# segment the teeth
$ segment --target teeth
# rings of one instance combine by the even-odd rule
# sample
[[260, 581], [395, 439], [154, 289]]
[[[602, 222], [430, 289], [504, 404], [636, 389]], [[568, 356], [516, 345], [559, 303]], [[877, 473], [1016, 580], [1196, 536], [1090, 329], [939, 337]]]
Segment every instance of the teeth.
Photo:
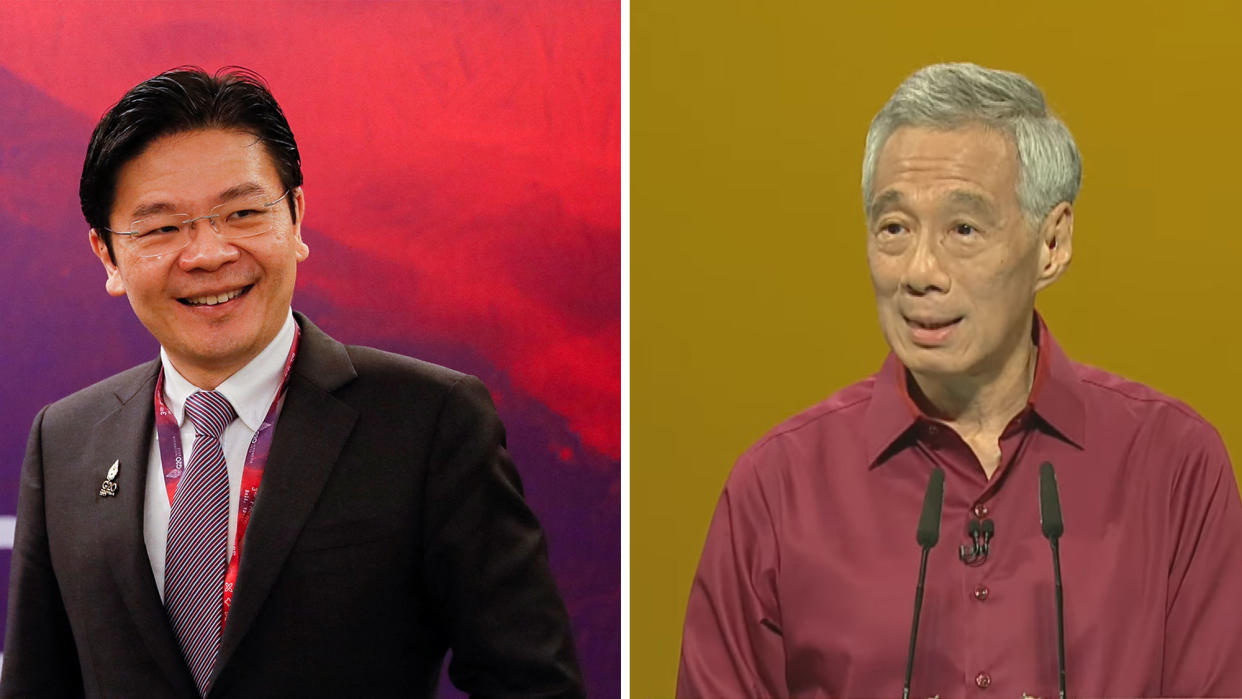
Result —
[[186, 300], [189, 305], [205, 305], [209, 306], [219, 304], [235, 298], [241, 294], [242, 288], [232, 291], [216, 295], [210, 295], [198, 297], [187, 298]]

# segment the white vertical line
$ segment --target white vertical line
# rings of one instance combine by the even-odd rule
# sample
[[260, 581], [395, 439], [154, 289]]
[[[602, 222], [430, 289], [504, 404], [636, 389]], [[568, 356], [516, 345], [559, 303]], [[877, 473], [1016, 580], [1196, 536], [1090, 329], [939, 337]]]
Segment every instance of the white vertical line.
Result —
[[13, 546], [15, 522], [15, 516], [0, 516], [0, 549], [11, 549]]
[[630, 462], [630, 393], [630, 303], [630, 107], [630, 0], [621, 0], [621, 82], [621, 295], [621, 508], [621, 669], [621, 698], [630, 697]]
[[[14, 538], [14, 532], [16, 516], [0, 516], [0, 550], [7, 550], [12, 549]], [[0, 653], [0, 672], [2, 672], [3, 660], [3, 653]]]

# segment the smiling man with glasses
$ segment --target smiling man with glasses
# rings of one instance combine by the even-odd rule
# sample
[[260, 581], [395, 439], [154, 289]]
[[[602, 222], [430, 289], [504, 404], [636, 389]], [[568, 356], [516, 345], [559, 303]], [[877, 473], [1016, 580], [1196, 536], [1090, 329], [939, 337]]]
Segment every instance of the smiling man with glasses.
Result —
[[449, 673], [456, 686], [478, 696], [580, 696], [583, 692], [565, 610], [549, 570], [543, 532], [526, 503], [487, 390], [473, 377], [404, 357], [338, 343], [291, 309], [297, 266], [310, 254], [301, 230], [306, 204], [297, 145], [280, 108], [257, 75], [238, 69], [211, 74], [183, 68], [153, 77], [129, 91], [95, 127], [79, 186], [92, 249], [105, 269], [108, 294], [127, 297], [137, 317], [162, 346], [159, 357], [46, 407], [36, 419], [22, 473], [0, 696], [264, 697], [433, 696], [445, 652], [452, 651]]

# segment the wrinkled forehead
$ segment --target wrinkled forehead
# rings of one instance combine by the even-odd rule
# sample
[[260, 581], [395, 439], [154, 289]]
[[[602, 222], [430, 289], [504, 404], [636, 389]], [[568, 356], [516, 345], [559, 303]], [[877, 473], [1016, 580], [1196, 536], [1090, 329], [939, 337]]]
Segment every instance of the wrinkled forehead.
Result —
[[1019, 165], [1016, 144], [1001, 130], [974, 123], [949, 129], [921, 126], [903, 126], [893, 131], [880, 149], [875, 165], [875, 174], [866, 208], [869, 217], [888, 207], [906, 202], [917, 195], [924, 198], [934, 193], [943, 203], [979, 209], [1004, 204], [1016, 205]]
[[[947, 189], [940, 193], [935, 202], [940, 208], [957, 212], [963, 212], [990, 219], [998, 216], [998, 203], [987, 193], [970, 187]], [[911, 209], [916, 205], [912, 197], [898, 188], [888, 188], [872, 200], [867, 210], [868, 220], [873, 220], [889, 211]]]

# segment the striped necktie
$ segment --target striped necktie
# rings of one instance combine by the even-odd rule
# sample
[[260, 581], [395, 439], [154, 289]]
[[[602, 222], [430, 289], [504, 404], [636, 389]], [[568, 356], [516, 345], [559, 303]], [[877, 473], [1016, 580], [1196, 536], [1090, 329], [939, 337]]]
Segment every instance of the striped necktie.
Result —
[[227, 566], [227, 544], [229, 493], [228, 471], [220, 440], [221, 433], [237, 417], [233, 407], [221, 393], [200, 391], [188, 396], [184, 411], [196, 430], [191, 457], [174, 495], [168, 529], [165, 574], [165, 606], [185, 659], [200, 693], [205, 696], [222, 635], [223, 587]]

